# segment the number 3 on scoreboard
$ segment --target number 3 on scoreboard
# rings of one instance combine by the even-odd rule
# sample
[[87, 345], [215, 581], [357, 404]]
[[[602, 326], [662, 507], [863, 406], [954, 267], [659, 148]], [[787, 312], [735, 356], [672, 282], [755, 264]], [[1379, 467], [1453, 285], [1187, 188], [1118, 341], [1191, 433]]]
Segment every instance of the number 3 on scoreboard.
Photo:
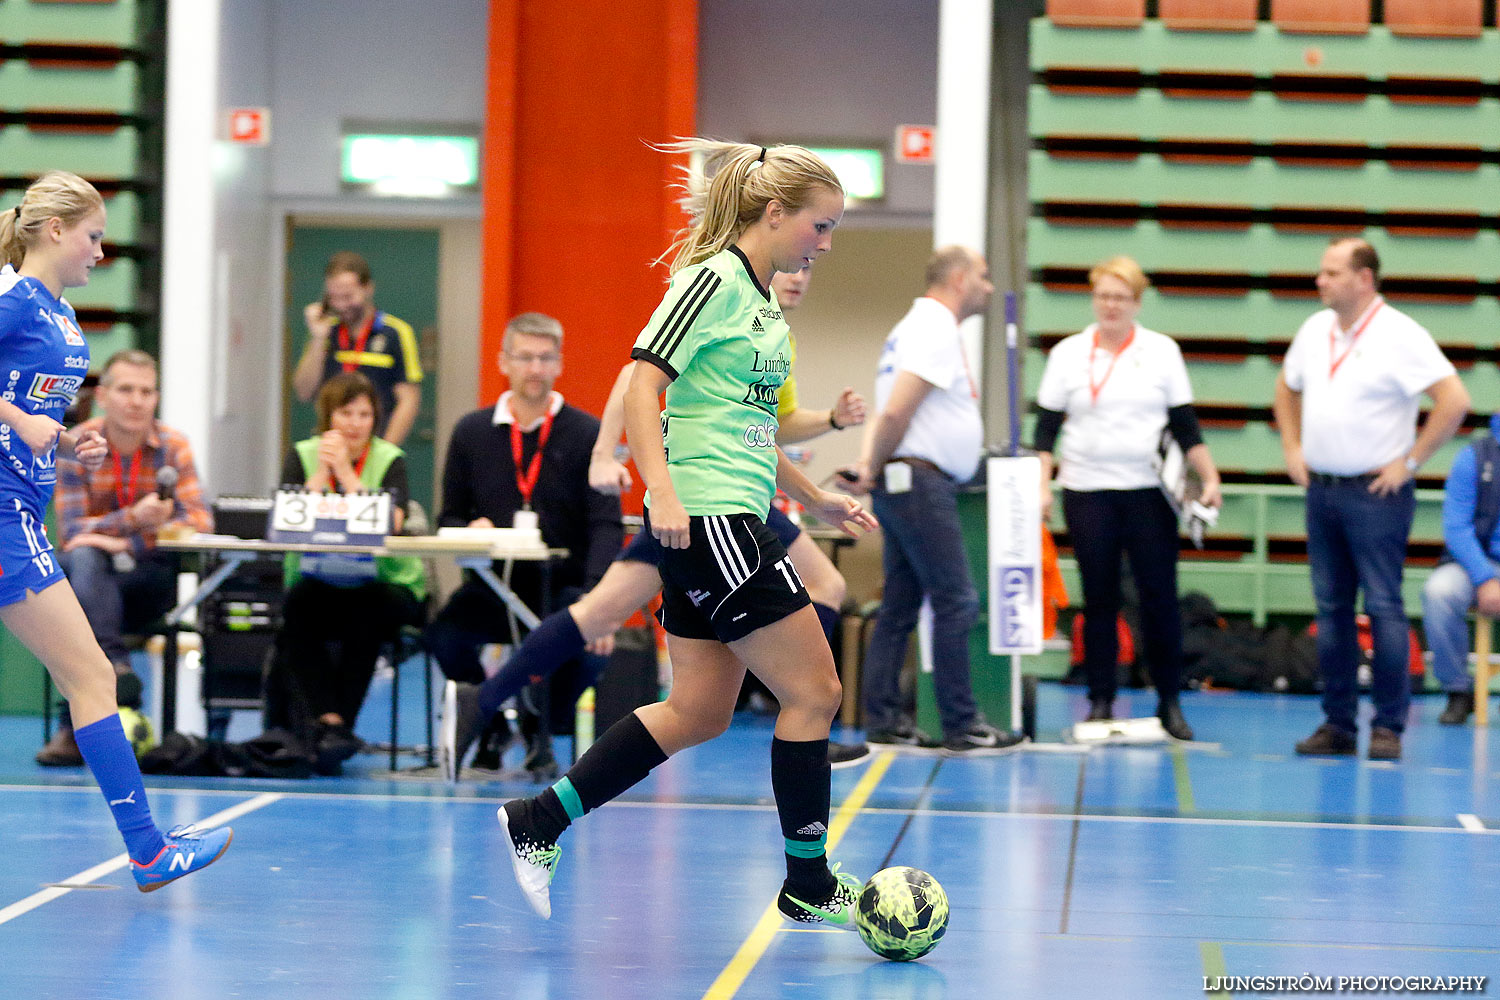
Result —
[[273, 511], [272, 528], [279, 531], [310, 531], [313, 526], [311, 506], [312, 495], [299, 492], [287, 492], [283, 491], [276, 494]]

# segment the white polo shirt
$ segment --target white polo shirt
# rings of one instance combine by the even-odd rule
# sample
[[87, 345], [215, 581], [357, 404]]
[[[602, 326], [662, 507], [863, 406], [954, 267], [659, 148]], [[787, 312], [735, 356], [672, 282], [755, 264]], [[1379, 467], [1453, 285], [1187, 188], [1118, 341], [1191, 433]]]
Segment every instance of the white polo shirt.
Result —
[[919, 405], [892, 458], [913, 457], [928, 460], [962, 483], [970, 480], [977, 470], [982, 448], [983, 428], [975, 387], [963, 349], [956, 317], [947, 306], [930, 297], [919, 297], [887, 337], [880, 357], [875, 388], [876, 413], [885, 410], [897, 372], [909, 371], [933, 386]]
[[1037, 405], [1066, 414], [1058, 450], [1058, 482], [1063, 488], [1078, 491], [1142, 489], [1161, 485], [1155, 464], [1160, 436], [1167, 425], [1167, 409], [1192, 402], [1191, 387], [1179, 347], [1169, 336], [1136, 325], [1132, 341], [1116, 356], [1103, 347], [1095, 348], [1096, 323], [1061, 341], [1050, 351], [1036, 398]]
[[1312, 472], [1350, 477], [1371, 472], [1409, 453], [1415, 441], [1420, 397], [1429, 386], [1456, 372], [1428, 331], [1411, 318], [1377, 297], [1349, 331], [1339, 329], [1333, 309], [1320, 310], [1302, 324], [1285, 358], [1283, 373], [1288, 388], [1301, 394], [1301, 429], [1304, 461]]

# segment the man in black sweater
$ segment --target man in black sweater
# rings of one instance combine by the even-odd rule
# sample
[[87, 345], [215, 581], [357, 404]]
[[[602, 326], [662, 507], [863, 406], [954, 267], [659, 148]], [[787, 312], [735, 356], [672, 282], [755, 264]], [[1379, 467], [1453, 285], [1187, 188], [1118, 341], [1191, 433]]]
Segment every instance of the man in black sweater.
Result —
[[[568, 558], [552, 564], [550, 591], [543, 602], [540, 563], [516, 562], [509, 572], [509, 585], [528, 606], [538, 610], [563, 608], [600, 579], [620, 550], [623, 537], [620, 501], [588, 487], [589, 456], [600, 426], [597, 418], [565, 403], [553, 386], [562, 369], [562, 327], [556, 319], [537, 313], [523, 313], [507, 323], [499, 365], [510, 386], [494, 407], [468, 413], [454, 427], [444, 468], [440, 526], [510, 527], [521, 510], [534, 510], [545, 544], [569, 550]], [[485, 680], [479, 653], [486, 643], [517, 643], [521, 637], [507, 609], [483, 581], [471, 575], [446, 603], [426, 632], [426, 644], [449, 679], [473, 684]], [[532, 738], [527, 769], [545, 773], [552, 764], [546, 718]], [[496, 563], [496, 572], [506, 579], [505, 565]]]

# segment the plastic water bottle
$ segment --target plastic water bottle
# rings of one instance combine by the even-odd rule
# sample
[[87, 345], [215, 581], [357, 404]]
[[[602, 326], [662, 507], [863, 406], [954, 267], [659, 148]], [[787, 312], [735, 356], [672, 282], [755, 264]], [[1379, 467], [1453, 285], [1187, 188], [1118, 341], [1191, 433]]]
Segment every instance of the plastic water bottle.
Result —
[[575, 758], [582, 755], [594, 742], [595, 732], [595, 689], [591, 687], [585, 690], [580, 696], [576, 704], [575, 715]]

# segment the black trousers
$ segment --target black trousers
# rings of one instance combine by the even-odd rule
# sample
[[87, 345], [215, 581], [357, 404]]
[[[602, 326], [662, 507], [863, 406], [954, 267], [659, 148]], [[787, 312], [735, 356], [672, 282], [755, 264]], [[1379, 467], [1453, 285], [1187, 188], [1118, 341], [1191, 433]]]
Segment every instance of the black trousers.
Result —
[[1135, 490], [1063, 491], [1063, 509], [1083, 585], [1085, 662], [1090, 699], [1113, 699], [1117, 689], [1118, 638], [1116, 620], [1121, 607], [1121, 556], [1128, 555], [1139, 598], [1144, 651], [1160, 702], [1177, 700], [1182, 670], [1182, 636], [1176, 577], [1179, 543], [1176, 519], [1159, 488]]
[[288, 591], [284, 606], [282, 631], [277, 635], [271, 671], [267, 679], [267, 727], [281, 726], [305, 736], [322, 714], [337, 713], [351, 729], [362, 706], [381, 648], [398, 636], [403, 624], [422, 624], [423, 606], [408, 589], [376, 580], [353, 587], [339, 587], [305, 576]]

